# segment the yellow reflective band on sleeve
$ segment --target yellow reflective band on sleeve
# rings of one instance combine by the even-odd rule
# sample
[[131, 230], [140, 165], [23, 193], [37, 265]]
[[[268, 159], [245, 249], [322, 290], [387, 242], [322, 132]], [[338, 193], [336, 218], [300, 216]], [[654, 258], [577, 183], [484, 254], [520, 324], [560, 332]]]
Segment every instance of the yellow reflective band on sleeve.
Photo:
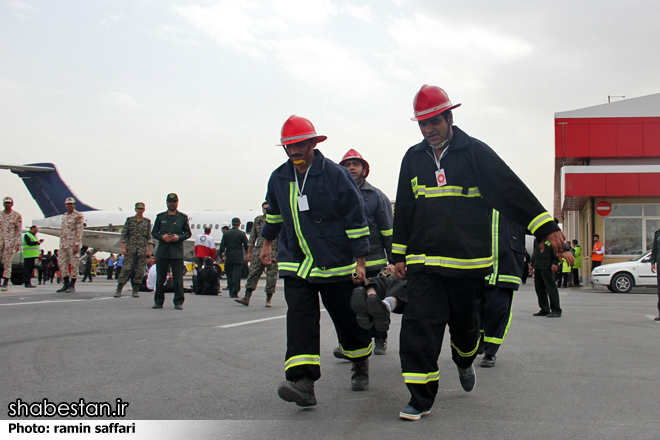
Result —
[[327, 269], [323, 269], [316, 267], [312, 269], [309, 275], [311, 277], [329, 278], [335, 276], [341, 276], [350, 275], [355, 272], [356, 266], [357, 268], [357, 263], [352, 263], [351, 265], [340, 267]]
[[363, 227], [365, 228], [354, 229], [345, 231], [349, 239], [354, 239], [369, 235], [369, 231], [368, 227]]
[[405, 255], [405, 253], [406, 255], [407, 245], [397, 244], [398, 243], [393, 243], [392, 246], [392, 253], [400, 254]]
[[266, 218], [267, 222], [273, 224], [278, 223], [282, 223], [283, 221], [282, 215], [278, 215], [266, 214]]
[[415, 198], [422, 197], [430, 198], [451, 196], [456, 197], [466, 197], [468, 198], [481, 197], [478, 187], [469, 188], [467, 194], [463, 194], [463, 187], [455, 186], [427, 187], [423, 185], [419, 185], [415, 194]]
[[538, 228], [545, 224], [549, 222], [554, 221], [554, 219], [548, 212], [544, 212], [532, 220], [527, 227], [530, 232], [534, 234]]
[[370, 267], [383, 264], [387, 264], [387, 259], [380, 259], [378, 260], [366, 261], [365, 265], [366, 267]]
[[393, 229], [388, 229], [390, 230], [380, 230], [381, 235], [384, 236], [389, 236], [393, 235]]
[[286, 360], [285, 365], [285, 371], [290, 368], [302, 365], [316, 365], [320, 366], [320, 355], [308, 354], [304, 354], [302, 355], [294, 356]]
[[294, 229], [299, 242], [299, 244], [306, 258], [301, 264], [297, 274], [301, 278], [306, 279], [312, 267], [313, 259], [310, 249], [303, 235], [298, 214], [297, 191], [297, 186], [296, 182], [290, 182], [290, 204], [292, 216], [293, 217]]
[[352, 359], [362, 357], [368, 355], [372, 352], [373, 346], [373, 342], [370, 342], [369, 346], [365, 348], [349, 351], [351, 350], [345, 350], [340, 343], [339, 347], [346, 356]]
[[459, 269], [474, 269], [491, 267], [493, 264], [493, 257], [491, 256], [483, 258], [469, 259], [461, 259], [448, 257], [419, 255], [410, 254], [412, 255], [406, 255], [406, 265], [417, 264], [422, 264], [430, 266], [436, 266]]
[[425, 384], [432, 381], [439, 381], [439, 371], [435, 371], [427, 374], [421, 373], [410, 373], [406, 372], [402, 373], [405, 383], [416, 384]]
[[470, 357], [476, 354], [476, 353], [478, 349], [479, 341], [479, 337], [476, 342], [475, 347], [472, 351], [468, 352], [463, 352], [457, 348], [457, 346], [451, 340], [450, 343], [451, 345], [461, 357]]
[[521, 278], [519, 277], [508, 275], [499, 275], [498, 280], [502, 282], [507, 282], [516, 284], [520, 285], [522, 282]]

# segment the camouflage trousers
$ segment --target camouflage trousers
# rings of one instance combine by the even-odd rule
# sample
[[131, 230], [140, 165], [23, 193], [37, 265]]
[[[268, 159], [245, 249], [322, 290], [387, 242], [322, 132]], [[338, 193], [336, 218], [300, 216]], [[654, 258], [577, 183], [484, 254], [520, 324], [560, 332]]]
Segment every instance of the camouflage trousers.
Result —
[[0, 242], [0, 252], [1, 256], [0, 258], [0, 262], [3, 266], [3, 271], [2, 278], [10, 278], [12, 269], [12, 258], [15, 250], [15, 246], [8, 246], [7, 241], [4, 240]]
[[147, 248], [128, 249], [123, 259], [123, 266], [118, 279], [118, 284], [126, 284], [134, 268], [133, 284], [141, 285], [144, 275], [144, 269], [146, 265], [146, 256]]
[[272, 295], [275, 291], [278, 272], [277, 262], [274, 262], [272, 266], [265, 266], [258, 257], [262, 249], [256, 248], [252, 250], [252, 258], [250, 262], [250, 268], [249, 275], [247, 279], [245, 289], [253, 291], [255, 290], [259, 279], [265, 270], [267, 275], [266, 287], [265, 292]]
[[72, 279], [77, 279], [79, 270], [80, 260], [80, 252], [73, 252], [72, 247], [68, 247], [66, 248], [60, 247], [58, 257], [58, 263], [59, 267], [62, 277], [68, 277]]

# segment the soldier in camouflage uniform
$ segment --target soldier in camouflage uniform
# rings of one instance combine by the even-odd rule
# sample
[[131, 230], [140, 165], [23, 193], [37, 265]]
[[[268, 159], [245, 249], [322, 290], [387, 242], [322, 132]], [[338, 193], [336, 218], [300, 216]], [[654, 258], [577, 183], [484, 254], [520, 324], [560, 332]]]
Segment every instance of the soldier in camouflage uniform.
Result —
[[261, 236], [261, 231], [266, 220], [265, 214], [269, 204], [265, 201], [262, 205], [263, 215], [257, 216], [254, 220], [253, 227], [251, 231], [248, 246], [247, 257], [250, 262], [250, 270], [246, 285], [245, 297], [234, 300], [244, 306], [248, 306], [252, 292], [256, 289], [258, 281], [265, 269], [267, 276], [266, 287], [265, 291], [267, 296], [266, 307], [272, 307], [272, 297], [275, 291], [278, 271], [277, 264], [277, 249], [278, 239], [274, 240], [271, 246], [271, 258], [273, 262], [273, 266], [264, 266], [259, 258], [263, 245], [263, 239]]
[[124, 286], [128, 280], [132, 270], [134, 273], [132, 284], [133, 291], [132, 297], [139, 298], [138, 291], [144, 276], [144, 268], [146, 264], [147, 253], [151, 254], [151, 220], [143, 216], [145, 209], [145, 204], [141, 202], [136, 202], [135, 207], [136, 215], [127, 218], [121, 234], [122, 252], [124, 256], [123, 261], [123, 268], [118, 279], [117, 289], [113, 297], [121, 297], [121, 293]]
[[62, 215], [62, 219], [58, 263], [64, 281], [63, 286], [56, 292], [75, 292], [75, 284], [78, 274], [80, 262], [80, 250], [82, 243], [82, 239], [84, 223], [84, 218], [82, 214], [75, 210], [76, 201], [72, 196], [65, 200], [66, 213]]
[[22, 218], [18, 212], [12, 210], [13, 200], [11, 197], [4, 197], [3, 202], [4, 210], [0, 215], [0, 254], [1, 258], [0, 262], [3, 266], [2, 281], [1, 291], [6, 291], [11, 274], [12, 266], [11, 261], [14, 253], [19, 250], [21, 242]]

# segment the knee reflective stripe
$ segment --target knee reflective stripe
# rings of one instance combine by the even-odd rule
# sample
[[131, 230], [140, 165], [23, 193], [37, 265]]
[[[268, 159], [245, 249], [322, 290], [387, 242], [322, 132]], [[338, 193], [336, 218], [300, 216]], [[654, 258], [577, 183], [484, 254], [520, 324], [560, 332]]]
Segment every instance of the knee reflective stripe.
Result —
[[539, 215], [532, 220], [527, 227], [528, 231], [529, 230], [533, 235], [537, 229], [544, 224], [555, 220], [548, 212], [544, 212]]
[[302, 278], [306, 279], [312, 267], [313, 259], [310, 249], [303, 235], [298, 214], [297, 191], [297, 186], [296, 182], [290, 182], [290, 204], [294, 227], [301, 249], [306, 257], [300, 266], [297, 275]]
[[368, 355], [372, 352], [373, 346], [373, 340], [369, 345], [368, 347], [356, 350], [350, 351], [344, 349], [341, 345], [341, 343], [339, 346], [342, 351], [347, 357], [352, 358], [357, 358], [362, 357]]
[[452, 346], [461, 357], [470, 357], [476, 354], [479, 344], [479, 338], [476, 343], [475, 347], [472, 351], [468, 352], [463, 352], [460, 350], [458, 348], [453, 342], [454, 341], [450, 341], [451, 346]]
[[354, 239], [369, 235], [369, 231], [368, 227], [363, 227], [365, 228], [354, 229], [345, 231], [349, 239]]
[[430, 266], [437, 266], [460, 269], [469, 269], [486, 268], [493, 265], [493, 257], [491, 256], [483, 258], [469, 259], [461, 259], [449, 257], [436, 256], [416, 255], [406, 255], [406, 264], [410, 265], [413, 264], [422, 264]]
[[392, 253], [397, 254], [399, 254], [406, 255], [407, 245], [397, 244], [398, 243], [393, 243], [392, 246]]
[[266, 216], [267, 222], [273, 224], [282, 223], [283, 221], [282, 215], [280, 215], [266, 214]]
[[306, 354], [302, 355], [294, 356], [286, 360], [285, 365], [285, 371], [290, 368], [302, 365], [316, 365], [320, 366], [320, 355]]
[[405, 383], [414, 384], [426, 384], [426, 383], [439, 380], [439, 371], [428, 373], [410, 373], [406, 372], [402, 373]]
[[386, 265], [387, 263], [387, 259], [378, 259], [380, 260], [376, 260], [366, 261], [365, 265], [366, 267], [370, 267], [378, 265]]
[[393, 235], [393, 229], [388, 229], [390, 230], [381, 230], [380, 232], [382, 236], [389, 236]]

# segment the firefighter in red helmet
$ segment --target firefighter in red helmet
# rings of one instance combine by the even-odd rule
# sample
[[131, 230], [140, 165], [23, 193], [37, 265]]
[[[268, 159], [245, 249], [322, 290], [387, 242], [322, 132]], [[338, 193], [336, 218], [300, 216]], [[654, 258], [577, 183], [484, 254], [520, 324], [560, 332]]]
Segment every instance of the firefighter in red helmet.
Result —
[[320, 378], [320, 334], [319, 330], [320, 310], [319, 295], [335, 326], [342, 350], [353, 363], [351, 387], [354, 391], [366, 390], [369, 382], [368, 359], [372, 351], [372, 343], [368, 331], [359, 327], [350, 305], [350, 296], [356, 283], [363, 283], [365, 278], [365, 259], [369, 250], [369, 229], [364, 214], [364, 204], [350, 173], [344, 168], [327, 159], [315, 148], [318, 143], [326, 140], [326, 136], [318, 135], [308, 119], [293, 115], [282, 126], [281, 143], [290, 159], [272, 173], [268, 183], [266, 220], [261, 233], [264, 240], [260, 258], [265, 265], [271, 265], [271, 242], [279, 236], [278, 261], [279, 276], [284, 278], [284, 293], [287, 304], [287, 348], [285, 360], [285, 381], [279, 385], [278, 394], [282, 399], [305, 407], [317, 404], [313, 383]]
[[403, 314], [400, 338], [400, 355], [403, 377], [412, 398], [400, 413], [402, 419], [417, 420], [430, 412], [438, 390], [439, 370], [437, 362], [446, 325], [450, 328], [452, 358], [458, 369], [459, 379], [464, 391], [472, 391], [476, 381], [473, 365], [480, 337], [478, 311], [479, 302], [485, 291], [484, 278], [493, 272], [490, 214], [493, 208], [525, 227], [543, 243], [548, 241], [559, 254], [563, 248], [565, 238], [551, 216], [526, 186], [490, 147], [467, 134], [453, 124], [453, 110], [461, 104], [453, 104], [444, 90], [435, 86], [423, 85], [413, 100], [414, 115], [424, 139], [407, 151], [402, 161], [397, 189], [392, 252], [397, 276], [408, 281], [408, 301]]
[[[341, 160], [340, 164], [348, 169], [360, 190], [365, 207], [365, 215], [369, 228], [369, 253], [366, 259], [366, 275], [367, 279], [377, 276], [392, 260], [391, 252], [393, 212], [390, 200], [383, 192], [366, 181], [370, 170], [369, 163], [355, 149], [350, 149]], [[381, 300], [373, 289], [368, 290], [361, 286], [354, 289], [351, 301], [351, 305], [356, 314], [360, 326], [369, 330], [371, 335], [374, 339], [374, 354], [381, 355], [386, 354], [387, 340], [387, 332], [389, 328], [391, 310]], [[336, 357], [341, 358], [345, 357], [341, 349], [337, 348], [333, 352]]]

